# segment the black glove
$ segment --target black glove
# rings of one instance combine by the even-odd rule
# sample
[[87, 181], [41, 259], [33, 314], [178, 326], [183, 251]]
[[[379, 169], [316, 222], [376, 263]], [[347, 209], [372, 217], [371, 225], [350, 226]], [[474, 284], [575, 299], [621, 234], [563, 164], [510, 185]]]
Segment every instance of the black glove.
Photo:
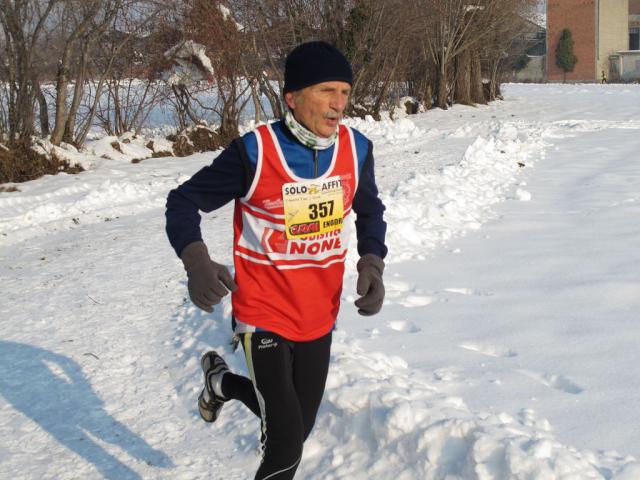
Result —
[[359, 314], [367, 316], [373, 315], [377, 313], [381, 310], [385, 294], [382, 276], [384, 268], [384, 262], [379, 256], [372, 254], [366, 254], [360, 258], [357, 264], [357, 269], [359, 273], [357, 283], [357, 293], [362, 296], [355, 302]]
[[208, 312], [213, 312], [213, 306], [219, 303], [222, 298], [228, 294], [228, 291], [234, 291], [238, 288], [233, 279], [228, 269], [224, 266], [215, 262], [210, 259], [206, 245], [201, 241], [197, 241], [188, 245], [182, 252], [181, 256], [188, 278], [188, 289], [190, 297], [193, 303], [200, 308]]

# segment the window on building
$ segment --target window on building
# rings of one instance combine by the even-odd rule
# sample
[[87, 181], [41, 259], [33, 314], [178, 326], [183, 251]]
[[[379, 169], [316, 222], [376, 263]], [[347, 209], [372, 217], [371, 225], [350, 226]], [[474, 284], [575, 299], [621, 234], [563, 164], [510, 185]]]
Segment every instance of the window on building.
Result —
[[533, 33], [529, 39], [529, 47], [526, 51], [526, 54], [530, 56], [542, 56], [546, 54], [546, 41], [545, 43], [546, 32], [542, 31], [542, 32], [538, 31]]
[[629, 49], [632, 50], [640, 50], [640, 28], [630, 28], [629, 43]]

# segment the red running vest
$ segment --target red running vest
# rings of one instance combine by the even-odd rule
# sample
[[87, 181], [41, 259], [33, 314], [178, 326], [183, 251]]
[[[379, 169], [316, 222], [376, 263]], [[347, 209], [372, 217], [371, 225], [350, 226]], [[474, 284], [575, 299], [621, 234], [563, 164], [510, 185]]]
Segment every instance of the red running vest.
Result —
[[234, 261], [236, 282], [239, 288], [232, 294], [233, 316], [242, 324], [273, 332], [293, 341], [307, 341], [319, 338], [332, 330], [338, 313], [342, 288], [345, 260], [349, 238], [351, 206], [358, 182], [358, 162], [353, 134], [350, 128], [340, 125], [331, 163], [326, 173], [318, 178], [340, 176], [343, 192], [344, 223], [341, 230], [321, 235], [292, 239], [286, 238], [282, 189], [285, 183], [308, 181], [295, 175], [287, 164], [275, 134], [269, 124], [256, 128], [258, 150], [255, 177], [245, 197], [236, 200], [234, 215]]

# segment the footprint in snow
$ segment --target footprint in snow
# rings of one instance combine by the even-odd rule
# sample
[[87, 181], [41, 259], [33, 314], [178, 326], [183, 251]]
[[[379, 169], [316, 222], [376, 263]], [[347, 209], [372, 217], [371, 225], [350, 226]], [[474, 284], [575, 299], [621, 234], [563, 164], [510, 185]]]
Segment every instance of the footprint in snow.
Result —
[[551, 426], [547, 419], [543, 418], [539, 418], [535, 410], [525, 408], [520, 410], [518, 414], [518, 418], [520, 423], [525, 426], [544, 431], [551, 431]]
[[365, 330], [369, 335], [370, 338], [375, 338], [379, 336], [380, 334], [380, 330], [377, 328], [373, 328], [371, 329], [367, 329]]
[[422, 295], [419, 289], [409, 283], [397, 278], [392, 278], [384, 282], [385, 284], [386, 294], [385, 303], [388, 304], [396, 303], [408, 308], [426, 306], [433, 302], [433, 298], [427, 295]]
[[539, 373], [526, 370], [518, 370], [518, 372], [543, 384], [544, 385], [566, 393], [577, 395], [582, 393], [585, 390], [567, 377], [562, 375], [552, 374], [547, 372]]
[[416, 333], [422, 331], [419, 327], [413, 323], [408, 321], [399, 320], [397, 321], [391, 321], [387, 322], [387, 326], [391, 329], [399, 332], [406, 333]]
[[456, 288], [452, 287], [450, 288], [445, 288], [444, 291], [452, 293], [457, 293], [463, 295], [471, 295], [475, 292], [471, 289], [467, 288]]
[[493, 294], [490, 292], [486, 292], [474, 289], [467, 288], [463, 287], [451, 287], [443, 289], [445, 292], [454, 293], [464, 295], [488, 296], [490, 296]]
[[413, 295], [409, 295], [397, 301], [397, 303], [403, 306], [411, 308], [412, 307], [417, 307], [429, 305], [433, 302], [433, 298], [428, 296]]
[[386, 297], [390, 299], [395, 299], [400, 297], [411, 291], [411, 285], [407, 282], [394, 278], [385, 280]]
[[433, 372], [433, 379], [436, 381], [449, 382], [457, 380], [459, 378], [460, 370], [462, 370], [458, 367], [444, 367], [439, 369], [438, 369]]
[[459, 347], [468, 350], [476, 352], [484, 355], [493, 357], [498, 358], [510, 358], [518, 356], [517, 352], [507, 348], [489, 345], [484, 345], [468, 342], [466, 342], [459, 345]]

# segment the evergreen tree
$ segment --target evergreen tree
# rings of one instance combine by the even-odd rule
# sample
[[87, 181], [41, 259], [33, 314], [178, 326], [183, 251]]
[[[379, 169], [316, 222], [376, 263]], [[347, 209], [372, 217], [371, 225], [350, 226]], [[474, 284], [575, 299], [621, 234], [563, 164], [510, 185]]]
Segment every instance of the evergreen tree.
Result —
[[561, 36], [560, 40], [556, 49], [556, 64], [563, 70], [564, 74], [563, 82], [566, 82], [566, 73], [573, 71], [574, 67], [578, 60], [573, 51], [574, 43], [570, 29], [564, 29]]

